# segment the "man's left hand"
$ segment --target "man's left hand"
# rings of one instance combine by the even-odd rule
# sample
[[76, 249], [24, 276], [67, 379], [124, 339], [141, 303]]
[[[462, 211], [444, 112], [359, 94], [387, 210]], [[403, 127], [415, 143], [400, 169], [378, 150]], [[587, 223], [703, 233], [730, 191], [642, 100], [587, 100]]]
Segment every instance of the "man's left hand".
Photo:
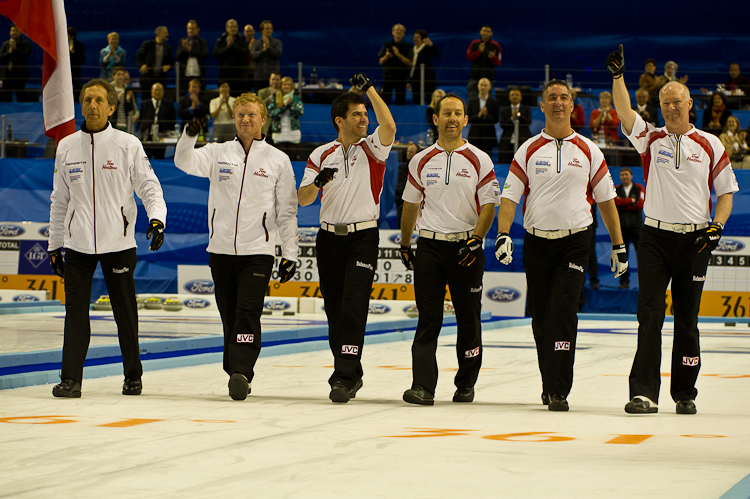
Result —
[[613, 245], [610, 259], [611, 269], [614, 273], [614, 277], [618, 278], [626, 272], [628, 268], [627, 252], [624, 243], [619, 245]]
[[624, 72], [624, 53], [623, 46], [621, 43], [618, 50], [609, 54], [606, 61], [606, 66], [608, 70], [612, 73], [613, 78], [617, 78], [621, 76]]
[[147, 239], [149, 239], [153, 236], [150, 246], [150, 251], [157, 251], [162, 246], [164, 239], [163, 231], [164, 225], [160, 220], [152, 219], [149, 224], [146, 234]]
[[364, 93], [366, 93], [369, 88], [374, 86], [369, 79], [365, 74], [360, 72], [355, 74], [350, 80], [350, 83], [358, 90]]
[[698, 253], [700, 253], [707, 249], [711, 253], [717, 246], [721, 237], [723, 227], [720, 223], [712, 222], [706, 230], [706, 232], [696, 239], [695, 244], [698, 248]]
[[471, 266], [483, 252], [482, 243], [483, 245], [482, 239], [476, 236], [471, 236], [461, 247], [458, 252], [458, 264], [461, 266]]
[[284, 258], [282, 258], [279, 264], [279, 283], [282, 284], [287, 282], [295, 276], [297, 267], [297, 262], [288, 260]]

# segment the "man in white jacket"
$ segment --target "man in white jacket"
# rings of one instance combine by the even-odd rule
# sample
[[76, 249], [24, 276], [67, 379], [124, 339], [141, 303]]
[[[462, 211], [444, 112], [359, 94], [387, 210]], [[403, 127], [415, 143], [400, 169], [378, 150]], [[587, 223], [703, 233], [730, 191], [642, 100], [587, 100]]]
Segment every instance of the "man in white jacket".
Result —
[[[137, 210], [133, 192], [142, 200], [150, 220], [146, 236], [152, 239], [150, 250], [157, 251], [162, 243], [167, 211], [160, 184], [138, 139], [134, 136], [113, 128], [108, 121], [117, 104], [116, 91], [106, 80], [96, 79], [84, 85], [80, 96], [85, 122], [81, 130], [63, 139], [57, 148], [50, 213], [49, 253], [55, 274], [65, 278], [66, 310], [61, 381], [52, 391], [55, 397], [80, 397], [84, 363], [90, 339], [89, 311], [92, 279], [98, 262], [101, 266], [117, 326], [123, 361], [125, 378], [122, 394], [139, 395], [142, 389], [138, 336], [138, 319], [134, 275], [137, 259], [136, 254], [135, 229]], [[62, 252], [64, 247], [66, 251], [64, 262]]]
[[279, 265], [279, 281], [284, 284], [295, 275], [298, 246], [296, 182], [289, 157], [264, 141], [261, 131], [267, 117], [267, 108], [254, 93], [245, 93], [236, 99], [233, 108], [237, 137], [233, 141], [208, 144], [198, 149], [194, 148], [198, 134], [205, 123], [196, 118], [187, 125], [176, 147], [175, 165], [188, 174], [208, 178], [210, 182], [208, 207], [209, 235], [209, 262], [215, 286], [215, 294], [224, 329], [224, 370], [230, 375], [229, 394], [233, 400], [244, 400], [249, 393], [255, 365], [261, 349], [261, 317], [264, 298], [274, 263], [277, 231], [281, 240], [281, 259]]

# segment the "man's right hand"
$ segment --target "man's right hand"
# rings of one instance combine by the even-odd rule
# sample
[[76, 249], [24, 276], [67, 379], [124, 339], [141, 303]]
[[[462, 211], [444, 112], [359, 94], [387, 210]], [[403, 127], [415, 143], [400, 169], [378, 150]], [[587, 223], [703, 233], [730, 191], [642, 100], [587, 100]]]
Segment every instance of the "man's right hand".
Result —
[[506, 266], [512, 262], [513, 243], [508, 233], [503, 232], [497, 235], [495, 246], [495, 251], [496, 259]]
[[188, 136], [193, 137], [199, 135], [201, 131], [205, 128], [206, 124], [205, 120], [202, 118], [193, 118], [186, 127], [186, 132]]
[[52, 267], [55, 274], [64, 279], [64, 261], [62, 253], [62, 248], [58, 248], [48, 252], [50, 258], [50, 262]]
[[624, 70], [624, 59], [623, 46], [621, 43], [618, 51], [615, 51], [609, 54], [606, 61], [606, 65], [607, 69], [611, 72], [614, 78], [618, 78], [623, 74]]
[[333, 180], [335, 174], [338, 170], [338, 168], [323, 168], [320, 172], [314, 181], [314, 185], [319, 188], [321, 188], [332, 180]]
[[401, 245], [400, 250], [400, 254], [401, 260], [407, 270], [414, 270], [414, 257], [415, 259], [414, 253], [410, 246]]

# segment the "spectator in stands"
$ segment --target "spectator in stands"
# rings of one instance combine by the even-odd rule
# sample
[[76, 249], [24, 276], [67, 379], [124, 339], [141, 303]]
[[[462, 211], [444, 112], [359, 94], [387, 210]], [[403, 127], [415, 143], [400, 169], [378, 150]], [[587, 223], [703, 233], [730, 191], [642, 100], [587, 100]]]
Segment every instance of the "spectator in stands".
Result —
[[209, 55], [209, 50], [207, 41], [199, 36], [200, 28], [197, 20], [192, 19], [187, 22], [187, 36], [181, 39], [176, 52], [176, 57], [180, 64], [180, 73], [179, 75], [181, 86], [193, 79], [198, 79], [204, 88], [206, 75], [205, 66], [205, 61]]
[[269, 20], [264, 20], [260, 25], [261, 38], [258, 42], [253, 44], [251, 55], [252, 59], [255, 63], [254, 77], [256, 81], [256, 87], [261, 88], [266, 83], [273, 72], [280, 73], [280, 66], [279, 62], [282, 56], [283, 48], [282, 42], [278, 39], [272, 37], [274, 29], [273, 23]]
[[[244, 26], [243, 32], [248, 44], [248, 54], [246, 57], [246, 75], [245, 79], [246, 83], [246, 91], [251, 91], [254, 87], [256, 91], [261, 89], [255, 87], [255, 70], [256, 64], [252, 57], [252, 49], [256, 41], [254, 28], [250, 23]], [[265, 85], [265, 81], [261, 84]]]
[[213, 55], [220, 63], [218, 78], [221, 81], [229, 81], [230, 87], [243, 88], [245, 75], [245, 67], [248, 50], [247, 40], [243, 36], [238, 33], [238, 24], [236, 20], [231, 19], [226, 22], [225, 27], [226, 30], [217, 41], [213, 50]]
[[113, 69], [113, 84], [117, 97], [117, 105], [114, 112], [108, 119], [116, 129], [123, 131], [128, 132], [128, 115], [132, 113], [136, 108], [135, 99], [132, 90], [128, 88], [125, 82], [125, 69], [119, 66]]
[[437, 138], [438, 132], [437, 125], [434, 124], [433, 115], [435, 114], [434, 110], [436, 109], [437, 105], [440, 100], [445, 97], [446, 93], [443, 89], [437, 89], [432, 93], [432, 97], [430, 103], [426, 109], [426, 120], [432, 132], [432, 141], [428, 140], [429, 144], [427, 145], [432, 145]]
[[[258, 97], [263, 101], [264, 105], [268, 108], [272, 99], [276, 96], [277, 92], [280, 90], [281, 78], [280, 74], [277, 72], [272, 72], [269, 78], [267, 87], [260, 89], [257, 93]], [[262, 129], [262, 133], [268, 143], [273, 143], [269, 135], [272, 119], [267, 119], [263, 125]]]
[[734, 95], [739, 88], [745, 95], [750, 94], [750, 79], [740, 75], [740, 68], [739, 63], [734, 62], [729, 65], [729, 70], [730, 78], [725, 83], [726, 89], [731, 91]]
[[585, 116], [583, 108], [580, 104], [576, 103], [577, 91], [571, 88], [570, 90], [571, 94], [571, 98], [574, 106], [573, 110], [571, 114], [571, 126], [575, 132], [579, 133], [585, 126]]
[[498, 141], [495, 126], [500, 116], [500, 105], [498, 101], [491, 96], [492, 88], [490, 81], [486, 78], [482, 78], [478, 83], [478, 96], [469, 100], [466, 114], [468, 115], [470, 127], [467, 139], [470, 143], [490, 156]]
[[515, 121], [519, 121], [519, 131], [518, 144], [519, 146], [531, 137], [529, 125], [531, 124], [532, 117], [530, 107], [521, 103], [522, 99], [522, 95], [520, 89], [511, 89], [509, 93], [509, 104], [501, 107], [500, 112], [500, 125], [503, 130], [499, 145], [498, 160], [499, 163], [508, 164], [512, 162], [516, 149], [513, 143], [513, 136], [515, 132]]
[[131, 94], [133, 98], [134, 109], [128, 113], [128, 116], [130, 125], [127, 133], [135, 133], [136, 125], [140, 115], [137, 105], [137, 98], [136, 93], [132, 91], [131, 84], [131, 80], [129, 71], [125, 70], [123, 77], [123, 83], [127, 89], [131, 90]]
[[430, 97], [436, 88], [436, 76], [431, 59], [440, 55], [440, 51], [433, 44], [426, 31], [422, 29], [415, 31], [413, 38], [414, 46], [411, 51], [411, 65], [409, 78], [414, 104], [417, 105], [422, 105], [421, 78], [421, 64], [425, 64], [424, 77], [424, 97], [426, 104], [429, 95]]
[[652, 106], [659, 106], [659, 91], [664, 84], [668, 81], [667, 77], [662, 75], [658, 76], [655, 75], [656, 63], [654, 59], [650, 58], [644, 62], [645, 72], [640, 76], [639, 83], [639, 87], [648, 90], [650, 102]]
[[383, 68], [383, 85], [381, 94], [382, 98], [387, 105], [390, 105], [393, 93], [395, 90], [395, 105], [404, 105], [405, 101], [407, 80], [409, 77], [412, 60], [408, 56], [410, 52], [411, 48], [408, 43], [403, 40], [407, 29], [401, 24], [395, 24], [392, 29], [392, 33], [393, 39], [385, 43], [381, 48], [378, 54], [379, 59], [379, 63]]
[[734, 116], [730, 115], [727, 119], [723, 133], [719, 137], [730, 159], [733, 169], [750, 169], [750, 151], [746, 141], [747, 133], [741, 130], [738, 119]]
[[593, 110], [589, 120], [589, 125], [592, 130], [594, 142], [596, 141], [600, 130], [603, 130], [606, 145], [615, 145], [619, 144], [619, 133], [620, 121], [616, 111], [612, 107], [612, 93], [605, 91], [600, 93], [599, 97], [600, 103], [600, 108]]
[[657, 109], [650, 104], [650, 94], [645, 88], [641, 87], [635, 92], [636, 100], [636, 104], [631, 108], [642, 117], [645, 122], [653, 124], [654, 127], [659, 127], [659, 122]]
[[467, 50], [466, 57], [472, 64], [470, 75], [470, 79], [467, 87], [469, 99], [477, 96], [478, 92], [477, 86], [478, 82], [481, 78], [487, 78], [493, 85], [495, 80], [495, 68], [501, 64], [501, 47], [497, 42], [491, 39], [493, 32], [489, 25], [483, 25], [480, 31], [480, 38], [471, 42]]
[[686, 84], [688, 80], [688, 75], [684, 75], [678, 78], [677, 76], [678, 66], [676, 62], [672, 61], [668, 61], [665, 65], [665, 72], [664, 77], [669, 81], [678, 81], [681, 83]]
[[81, 67], [86, 61], [85, 49], [83, 43], [77, 40], [76, 41], [77, 32], [75, 28], [69, 25], [68, 30], [69, 53], [73, 86], [74, 97], [80, 93], [81, 87]]
[[[615, 203], [618, 212], [622, 235], [626, 254], [628, 253], [631, 240], [637, 254], [643, 220], [643, 206], [645, 198], [645, 189], [642, 185], [632, 182], [632, 173], [631, 169], [627, 167], [623, 167], [619, 172], [621, 184], [615, 186], [615, 190], [616, 194]], [[630, 269], [628, 268], [620, 278], [619, 289], [629, 289], [630, 281]]]
[[31, 45], [29, 41], [23, 37], [21, 32], [13, 23], [10, 28], [10, 37], [8, 41], [4, 42], [0, 50], [0, 63], [4, 64], [0, 71], [0, 78], [2, 81], [2, 88], [0, 91], [0, 102], [12, 102], [13, 98], [13, 93], [15, 92], [17, 102], [23, 102], [27, 100], [24, 94], [27, 81], [29, 77], [29, 71], [27, 65], [31, 52]]
[[403, 204], [402, 195], [408, 180], [408, 165], [411, 160], [420, 150], [417, 144], [409, 142], [405, 151], [405, 160], [399, 164], [399, 167], [394, 201], [397, 208], [397, 228], [400, 229]]
[[732, 114], [727, 105], [726, 96], [721, 92], [717, 92], [713, 94], [711, 101], [711, 105], [705, 109], [703, 113], [702, 130], [703, 130], [718, 136], [722, 133], [726, 125], [728, 117]]
[[[145, 142], [150, 141], [158, 141], [160, 137], [165, 135], [174, 129], [176, 121], [175, 106], [173, 102], [164, 98], [164, 88], [162, 84], [157, 82], [151, 86], [151, 99], [143, 99], [140, 109], [140, 118], [138, 122], [137, 132], [140, 139]], [[144, 145], [144, 149], [148, 157], [152, 159], [164, 159], [165, 153], [165, 147], [158, 145]]]
[[171, 46], [167, 44], [169, 33], [166, 26], [158, 26], [155, 30], [155, 39], [144, 41], [135, 56], [135, 62], [139, 69], [141, 86], [144, 91], [151, 88], [153, 84], [159, 82], [166, 88], [168, 73], [174, 66], [174, 59]]
[[120, 37], [117, 32], [110, 32], [107, 36], [108, 45], [100, 50], [99, 63], [101, 69], [100, 74], [100, 78], [111, 80], [113, 70], [115, 66], [125, 66], [126, 64], [127, 55], [125, 49], [119, 46]]
[[199, 80], [194, 79], [189, 82], [187, 95], [179, 100], [177, 116], [182, 120], [182, 129], [194, 118], [202, 119], [209, 115], [209, 108], [201, 94], [201, 85]]
[[218, 142], [223, 142], [231, 140], [235, 137], [235, 123], [233, 110], [235, 97], [230, 96], [230, 86], [228, 82], [224, 81], [219, 83], [219, 96], [211, 100], [209, 104], [209, 111], [214, 123], [213, 130], [213, 141]]
[[274, 146], [287, 154], [293, 162], [297, 159], [297, 145], [300, 141], [301, 135], [299, 118], [303, 115], [304, 110], [300, 95], [294, 91], [294, 80], [290, 77], [283, 77], [281, 81], [281, 87], [277, 92], [275, 98], [271, 99], [268, 108], [268, 114], [271, 122], [271, 129]]

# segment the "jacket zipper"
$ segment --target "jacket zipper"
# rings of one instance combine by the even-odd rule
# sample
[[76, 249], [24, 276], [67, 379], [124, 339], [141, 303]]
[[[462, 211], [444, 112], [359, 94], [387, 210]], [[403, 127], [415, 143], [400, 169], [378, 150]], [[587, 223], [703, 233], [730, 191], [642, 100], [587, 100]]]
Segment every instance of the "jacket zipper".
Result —
[[123, 236], [126, 237], [127, 237], [127, 231], [129, 224], [126, 217], [124, 213], [124, 208], [125, 207], [121, 206], [121, 211], [123, 222], [124, 228], [124, 232]]
[[344, 151], [342, 147], [342, 151], [344, 158], [345, 178], [348, 178], [349, 172], [349, 168], [348, 155], [349, 151], [352, 146], [351, 145], [347, 148], [348, 149]]
[[247, 161], [249, 154], [249, 149], [245, 155], [242, 180], [240, 187], [237, 209], [235, 228], [234, 244], [235, 254], [237, 254], [237, 236], [238, 232], [239, 218], [241, 202], [242, 194], [244, 187], [244, 181], [246, 173], [247, 165]]
[[211, 219], [211, 223], [210, 225], [211, 229], [210, 234], [210, 240], [213, 236], [214, 230], [214, 220], [216, 212], [216, 208], [214, 208]]
[[564, 142], [564, 139], [556, 139], [557, 155], [557, 173], [561, 173], [561, 149]]
[[679, 170], [680, 166], [680, 150], [681, 136], [675, 136], [676, 145], [675, 160], [675, 169]]
[[94, 253], [97, 254], [97, 247], [96, 224], [96, 196], [95, 183], [94, 148], [94, 135], [95, 134], [91, 133], [91, 140], [92, 150], [91, 154], [92, 164], [92, 181], [93, 203], [93, 221], [94, 243]]
[[450, 181], [451, 160], [452, 158], [451, 157], [453, 153], [453, 151], [450, 152], [446, 151], [447, 156], [446, 161], [446, 163], [445, 184], [448, 185]]
[[262, 220], [262, 225], [265, 232], [265, 239], [267, 243], [269, 239], [269, 234], [266, 225], [267, 212], [264, 212]]
[[72, 213], [71, 218], [69, 222], [68, 228], [69, 232], [69, 235], [72, 239], [71, 227], [73, 219], [75, 215], [75, 209]]

